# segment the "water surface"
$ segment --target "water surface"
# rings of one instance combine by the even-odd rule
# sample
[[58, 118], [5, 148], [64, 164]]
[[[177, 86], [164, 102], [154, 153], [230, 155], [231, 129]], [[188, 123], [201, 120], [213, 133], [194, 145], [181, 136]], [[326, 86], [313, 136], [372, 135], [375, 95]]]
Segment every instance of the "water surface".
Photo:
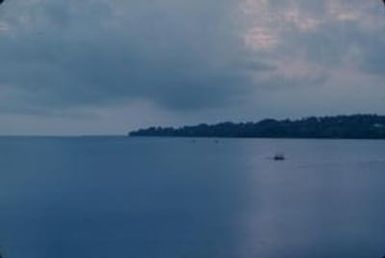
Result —
[[[73, 138], [54, 138], [2, 137], [0, 141], [0, 248], [9, 258], [113, 258], [256, 258], [317, 257], [321, 258], [382, 257], [385, 253], [385, 141], [232, 139], [194, 139], [105, 137]], [[282, 162], [275, 162], [270, 157], [276, 152], [284, 152], [288, 159]]]

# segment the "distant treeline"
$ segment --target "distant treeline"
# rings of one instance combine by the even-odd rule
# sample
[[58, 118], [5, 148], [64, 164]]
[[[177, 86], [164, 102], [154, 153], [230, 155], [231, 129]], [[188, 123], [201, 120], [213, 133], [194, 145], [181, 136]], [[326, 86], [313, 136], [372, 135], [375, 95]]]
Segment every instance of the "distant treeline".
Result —
[[165, 127], [152, 127], [131, 132], [129, 136], [156, 136], [179, 137], [235, 137], [244, 138], [248, 137], [253, 138], [333, 138], [356, 139], [385, 139], [385, 116], [375, 115], [338, 115], [340, 116], [311, 117], [295, 120], [288, 119], [284, 120], [267, 119], [257, 122], [236, 123], [230, 122], [226, 122], [212, 125], [202, 124], [194, 126], [184, 126], [179, 128]]

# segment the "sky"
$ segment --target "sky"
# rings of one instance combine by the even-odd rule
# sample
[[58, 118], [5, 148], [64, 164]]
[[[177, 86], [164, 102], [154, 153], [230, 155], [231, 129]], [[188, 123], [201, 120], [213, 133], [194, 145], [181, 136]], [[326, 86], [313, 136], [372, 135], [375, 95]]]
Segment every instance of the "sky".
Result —
[[146, 0], [84, 0], [80, 1], [42, 0], [5, 0], [0, 7], [0, 135], [45, 135], [126, 134], [129, 130], [156, 125], [169, 126], [226, 121], [255, 121], [265, 118], [299, 118], [309, 116], [361, 113], [385, 113], [385, 9], [381, 0]]

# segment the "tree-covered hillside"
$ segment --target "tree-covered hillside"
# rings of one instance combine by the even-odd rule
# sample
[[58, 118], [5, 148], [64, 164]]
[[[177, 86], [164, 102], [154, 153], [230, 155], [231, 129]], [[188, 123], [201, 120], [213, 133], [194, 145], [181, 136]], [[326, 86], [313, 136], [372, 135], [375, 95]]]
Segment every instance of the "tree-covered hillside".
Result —
[[202, 124], [195, 126], [184, 126], [179, 128], [165, 127], [152, 127], [131, 132], [129, 136], [155, 136], [190, 137], [239, 137], [294, 138], [333, 138], [372, 139], [385, 139], [385, 116], [373, 115], [342, 115], [338, 116], [318, 117], [311, 117], [295, 120], [281, 120], [267, 119], [257, 122], [236, 123], [230, 122], [226, 122], [212, 125]]

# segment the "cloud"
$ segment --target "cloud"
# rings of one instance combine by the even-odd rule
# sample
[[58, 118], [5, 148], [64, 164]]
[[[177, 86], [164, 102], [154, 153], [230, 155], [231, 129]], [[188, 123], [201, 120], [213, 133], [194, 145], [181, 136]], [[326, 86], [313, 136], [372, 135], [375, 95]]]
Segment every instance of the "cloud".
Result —
[[[312, 103], [312, 96], [321, 90], [324, 97], [337, 91], [339, 96], [350, 96], [353, 100], [357, 85], [349, 87], [338, 75], [352, 76], [373, 89], [384, 90], [377, 84], [384, 77], [385, 54], [382, 50], [385, 42], [383, 8], [380, 1], [344, 0], [284, 0], [280, 1], [258, 0], [189, 1], [173, 0], [93, 0], [71, 1], [47, 0], [12, 0], [4, 3], [0, 11], [0, 114], [37, 114], [44, 116], [87, 110], [114, 110], [121, 105], [124, 110], [133, 103], [149, 103], [152, 108], [172, 113], [189, 114], [194, 113], [194, 117], [207, 118], [212, 110], [216, 110], [216, 117], [226, 118], [226, 113], [236, 116], [257, 108], [268, 115], [270, 110], [284, 110], [288, 114], [298, 114], [304, 103]], [[346, 99], [329, 98], [333, 112], [345, 111]], [[371, 103], [378, 103], [379, 93], [369, 92], [367, 98]], [[370, 107], [370, 102], [363, 111], [380, 109], [378, 105]], [[309, 100], [295, 100], [295, 96], [306, 96]], [[280, 101], [275, 101], [279, 95]]]
[[[27, 3], [15, 2], [9, 3], [3, 11], [7, 13], [2, 22], [8, 29], [1, 34], [0, 49], [2, 60], [2, 68], [0, 72], [1, 88], [13, 88], [12, 103], [15, 109], [64, 108], [69, 106], [117, 103], [141, 98], [150, 99], [161, 106], [184, 109], [199, 108], [225, 103], [232, 96], [243, 92], [248, 82], [247, 74], [239, 68], [240, 64], [252, 65], [254, 70], [266, 70], [269, 65], [257, 60], [249, 60], [238, 37], [234, 35], [235, 25], [230, 19], [233, 2], [223, 1], [220, 5], [197, 1], [191, 2], [170, 0], [162, 1], [80, 1], [72, 2], [35, 0]], [[30, 103], [24, 106], [19, 102]]]

